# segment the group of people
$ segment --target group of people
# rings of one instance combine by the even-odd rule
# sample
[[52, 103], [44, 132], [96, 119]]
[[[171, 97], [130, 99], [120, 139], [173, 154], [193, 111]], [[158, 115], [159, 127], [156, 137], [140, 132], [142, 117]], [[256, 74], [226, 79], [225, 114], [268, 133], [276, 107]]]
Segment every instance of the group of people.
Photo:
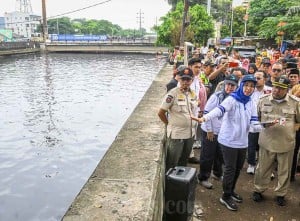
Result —
[[[279, 59], [272, 64], [269, 58], [262, 58], [260, 64], [250, 64], [248, 70], [242, 68], [242, 62], [234, 54], [230, 55], [223, 51], [212, 59], [207, 58], [205, 54], [194, 56], [188, 61], [188, 67], [177, 63], [183, 60], [184, 54], [184, 48], [179, 48], [179, 56], [174, 61], [173, 78], [167, 85], [167, 92], [158, 113], [159, 118], [166, 124], [166, 169], [178, 166], [186, 166], [193, 149], [193, 144], [201, 137], [201, 148], [200, 152], [198, 180], [201, 185], [208, 189], [212, 189], [213, 185], [209, 180], [211, 177], [222, 181], [223, 193], [219, 201], [230, 210], [234, 211], [238, 210], [237, 203], [241, 203], [244, 199], [235, 191], [238, 179], [246, 158], [248, 163], [247, 174], [254, 174], [254, 182], [252, 198], [255, 202], [261, 202], [264, 198], [263, 193], [268, 187], [272, 175], [277, 172], [277, 185], [275, 189], [276, 203], [280, 206], [286, 206], [286, 196], [290, 182], [295, 180], [298, 159], [299, 145], [299, 136], [300, 110], [299, 99], [300, 95], [299, 74], [299, 68], [297, 64], [297, 58]], [[236, 62], [238, 65], [229, 65]]]

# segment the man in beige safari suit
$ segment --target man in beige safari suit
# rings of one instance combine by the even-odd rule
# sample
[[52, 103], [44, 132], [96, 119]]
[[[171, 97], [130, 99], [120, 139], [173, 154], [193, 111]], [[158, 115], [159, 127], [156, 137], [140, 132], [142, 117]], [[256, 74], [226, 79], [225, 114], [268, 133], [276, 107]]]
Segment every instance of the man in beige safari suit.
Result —
[[287, 193], [290, 182], [291, 170], [292, 163], [295, 144], [295, 124], [300, 122], [300, 107], [298, 98], [292, 95], [288, 94], [288, 88], [290, 83], [288, 78], [282, 76], [275, 79], [273, 83], [272, 93], [264, 96], [260, 98], [258, 106], [258, 116], [264, 127], [265, 127], [260, 134], [259, 139], [259, 159], [254, 178], [254, 187], [253, 200], [260, 203], [264, 198], [262, 194], [268, 187], [270, 181], [270, 177], [274, 168], [272, 165], [276, 159], [277, 161], [278, 180], [277, 187], [275, 188], [276, 202], [279, 206], [285, 206], [286, 204], [285, 196]]
[[[193, 146], [195, 131], [195, 123], [191, 119], [191, 117], [195, 111], [198, 105], [197, 96], [194, 91], [189, 88], [191, 84], [193, 79], [193, 71], [189, 68], [185, 68], [179, 72], [180, 80], [179, 78], [180, 87], [174, 88], [167, 93], [165, 97], [159, 110], [158, 115], [162, 122], [167, 125], [166, 158], [166, 171], [171, 168], [178, 166], [186, 166], [188, 158]], [[166, 113], [168, 112], [169, 116], [167, 118]]]

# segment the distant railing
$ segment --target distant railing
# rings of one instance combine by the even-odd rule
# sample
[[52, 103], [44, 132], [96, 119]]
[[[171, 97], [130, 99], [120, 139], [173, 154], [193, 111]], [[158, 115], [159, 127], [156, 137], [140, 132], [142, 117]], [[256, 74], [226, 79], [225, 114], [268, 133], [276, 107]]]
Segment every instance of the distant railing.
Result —
[[31, 49], [40, 48], [40, 44], [39, 42], [27, 41], [25, 42], [0, 42], [0, 51], [16, 50], [25, 49]]

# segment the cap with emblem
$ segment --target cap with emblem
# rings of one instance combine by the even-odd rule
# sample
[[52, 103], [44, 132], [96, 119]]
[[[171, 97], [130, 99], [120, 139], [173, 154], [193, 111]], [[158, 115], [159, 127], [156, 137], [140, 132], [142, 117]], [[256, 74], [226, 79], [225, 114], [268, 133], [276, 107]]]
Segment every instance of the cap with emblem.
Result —
[[278, 87], [286, 89], [289, 87], [290, 83], [289, 79], [283, 76], [279, 76], [281, 77], [276, 78], [274, 82], [272, 83], [274, 87]]
[[257, 81], [256, 79], [253, 75], [249, 74], [247, 75], [246, 75], [242, 78], [241, 82], [251, 81], [255, 83], [256, 85]]
[[184, 68], [183, 70], [179, 71], [179, 75], [183, 80], [183, 78], [188, 79], [192, 79], [193, 77], [193, 71], [189, 68]]
[[238, 79], [235, 75], [231, 74], [229, 76], [228, 74], [225, 78], [224, 83], [227, 84], [231, 84], [237, 86], [238, 84]]

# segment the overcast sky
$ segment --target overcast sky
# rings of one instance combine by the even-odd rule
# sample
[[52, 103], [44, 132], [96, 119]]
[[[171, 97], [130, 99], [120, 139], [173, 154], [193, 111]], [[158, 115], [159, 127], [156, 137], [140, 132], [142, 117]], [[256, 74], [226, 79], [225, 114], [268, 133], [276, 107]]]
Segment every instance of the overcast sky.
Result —
[[[90, 6], [102, 2], [107, 2], [81, 11], [66, 15], [65, 16], [72, 18], [80, 18], [95, 19], [99, 20], [102, 19], [110, 21], [114, 24], [118, 24], [123, 28], [139, 29], [139, 13], [141, 10], [142, 26], [148, 30], [156, 24], [156, 20], [160, 25], [159, 18], [165, 15], [169, 11], [171, 7], [167, 4], [167, 0], [96, 0], [46, 0], [47, 13], [47, 17], [55, 16], [56, 15]], [[0, 0], [0, 16], [4, 16], [4, 12], [11, 12], [16, 10], [16, 0]], [[41, 4], [42, 0], [28, 0], [31, 4], [34, 13], [40, 15], [42, 14]]]
[[[142, 26], [148, 30], [156, 24], [157, 21], [160, 25], [159, 18], [165, 15], [169, 11], [171, 7], [167, 4], [167, 0], [46, 0], [47, 13], [47, 17], [55, 16], [60, 14], [79, 9], [99, 3], [105, 2], [105, 3], [74, 13], [66, 15], [65, 16], [72, 18], [102, 19], [110, 21], [114, 24], [120, 25], [123, 28], [139, 29], [139, 13], [141, 10]], [[5, 12], [11, 12], [16, 10], [16, 4], [17, 0], [0, 0], [0, 17], [4, 15]], [[42, 0], [28, 0], [31, 4], [34, 13], [40, 15], [42, 14], [41, 4]], [[243, 1], [241, 0], [234, 0], [234, 5]]]

